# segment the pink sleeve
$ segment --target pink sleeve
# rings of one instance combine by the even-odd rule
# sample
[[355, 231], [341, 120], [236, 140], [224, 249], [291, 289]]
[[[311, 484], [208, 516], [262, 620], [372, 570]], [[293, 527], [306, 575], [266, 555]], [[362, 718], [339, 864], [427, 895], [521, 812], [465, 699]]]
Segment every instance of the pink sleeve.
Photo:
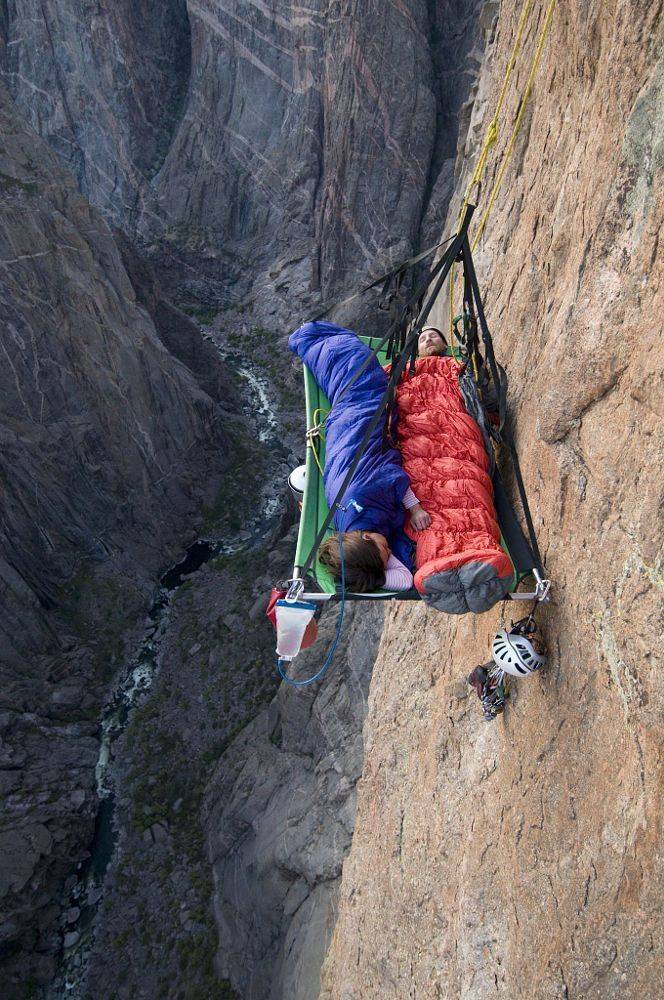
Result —
[[403, 498], [403, 504], [408, 510], [419, 503], [419, 500], [415, 495], [409, 486]]
[[413, 576], [409, 569], [399, 560], [394, 556], [391, 553], [386, 566], [386, 578], [384, 586], [385, 589], [398, 591], [410, 589], [413, 584]]

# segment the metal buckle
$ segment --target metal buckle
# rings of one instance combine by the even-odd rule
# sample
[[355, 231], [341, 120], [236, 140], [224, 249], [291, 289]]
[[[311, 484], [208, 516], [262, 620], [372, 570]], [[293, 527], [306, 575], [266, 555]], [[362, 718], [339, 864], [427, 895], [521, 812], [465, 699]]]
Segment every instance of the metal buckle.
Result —
[[526, 592], [513, 592], [508, 595], [510, 599], [519, 601], [520, 600], [526, 601], [527, 600], [539, 602], [548, 602], [550, 598], [549, 595], [552, 584], [551, 580], [542, 578], [536, 568], [533, 568], [532, 573], [536, 583], [535, 590]]
[[285, 598], [286, 601], [290, 603], [297, 601], [304, 590], [305, 585], [304, 580], [296, 578], [289, 581], [287, 581], [289, 585]]
[[542, 578], [536, 568], [532, 570], [536, 583], [534, 599], [539, 602], [543, 602], [548, 600], [549, 592], [551, 588], [551, 580]]

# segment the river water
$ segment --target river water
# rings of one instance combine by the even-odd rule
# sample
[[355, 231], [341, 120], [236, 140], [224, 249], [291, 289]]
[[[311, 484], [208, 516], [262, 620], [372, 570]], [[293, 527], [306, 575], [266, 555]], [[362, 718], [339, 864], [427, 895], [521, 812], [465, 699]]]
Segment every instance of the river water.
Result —
[[253, 425], [259, 447], [269, 448], [272, 471], [268, 476], [255, 514], [237, 538], [200, 538], [190, 545], [182, 559], [164, 573], [146, 620], [145, 631], [102, 715], [99, 755], [95, 771], [98, 805], [94, 834], [87, 859], [81, 862], [67, 881], [62, 899], [63, 921], [63, 953], [59, 971], [48, 996], [54, 1000], [77, 1000], [81, 995], [87, 960], [94, 942], [96, 916], [103, 894], [104, 877], [118, 845], [115, 824], [115, 800], [112, 768], [114, 745], [129, 723], [133, 709], [150, 689], [158, 668], [160, 638], [168, 622], [172, 600], [179, 587], [209, 560], [223, 554], [232, 554], [250, 550], [265, 542], [275, 528], [283, 509], [284, 482], [281, 468], [288, 458], [288, 452], [280, 441], [268, 381], [260, 369], [245, 358], [215, 344], [226, 366], [238, 376], [244, 413]]

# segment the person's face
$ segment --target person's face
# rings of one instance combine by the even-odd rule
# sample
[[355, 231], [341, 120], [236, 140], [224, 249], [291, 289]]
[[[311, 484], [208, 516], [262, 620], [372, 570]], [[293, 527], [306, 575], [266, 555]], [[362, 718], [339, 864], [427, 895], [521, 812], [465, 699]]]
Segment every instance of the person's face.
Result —
[[378, 547], [382, 558], [384, 566], [386, 566], [390, 556], [391, 551], [385, 536], [379, 533], [366, 531], [361, 533], [364, 539], [372, 539]]
[[427, 328], [423, 330], [418, 339], [418, 357], [424, 357], [442, 355], [445, 349], [445, 343], [441, 334], [433, 328]]

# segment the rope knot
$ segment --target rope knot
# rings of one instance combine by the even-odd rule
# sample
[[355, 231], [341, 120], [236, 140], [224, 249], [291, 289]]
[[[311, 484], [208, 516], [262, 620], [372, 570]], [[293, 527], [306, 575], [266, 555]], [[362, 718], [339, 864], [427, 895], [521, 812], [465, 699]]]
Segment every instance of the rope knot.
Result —
[[496, 118], [493, 118], [489, 124], [487, 132], [487, 136], [486, 141], [487, 146], [493, 146], [496, 142], [498, 138], [498, 122]]

